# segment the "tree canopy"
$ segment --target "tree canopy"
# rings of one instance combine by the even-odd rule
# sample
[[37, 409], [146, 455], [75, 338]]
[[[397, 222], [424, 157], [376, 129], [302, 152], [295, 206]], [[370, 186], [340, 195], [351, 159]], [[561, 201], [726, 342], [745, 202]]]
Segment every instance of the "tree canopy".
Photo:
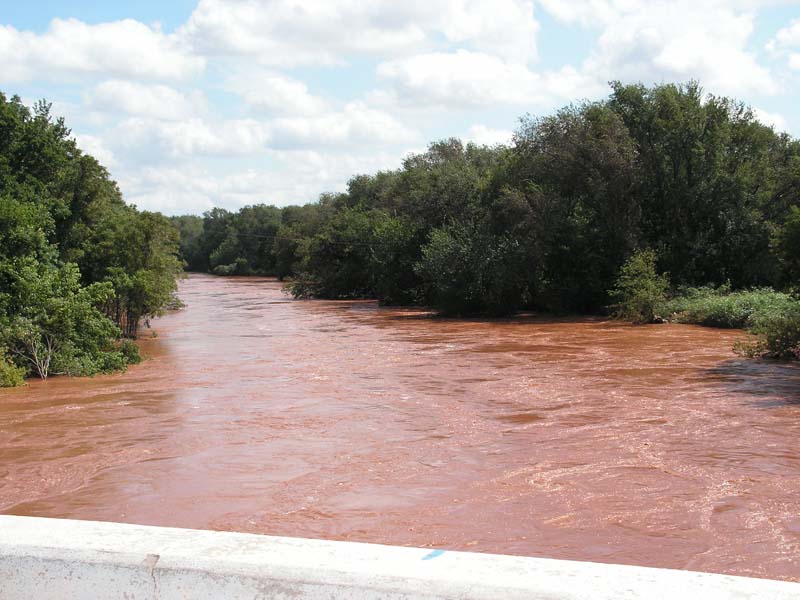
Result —
[[33, 374], [44, 378], [53, 373], [86, 375], [123, 369], [135, 356], [134, 350], [118, 341], [121, 335], [135, 338], [139, 322], [163, 311], [170, 302], [182, 264], [178, 256], [179, 235], [168, 219], [157, 213], [142, 212], [124, 202], [117, 186], [102, 165], [79, 149], [62, 119], [52, 117], [49, 104], [40, 101], [31, 110], [16, 97], [9, 99], [0, 92], [0, 385], [19, 383], [21, 374]]
[[182, 233], [182, 251], [190, 269], [226, 274], [266, 274], [292, 278], [295, 295], [331, 298], [374, 297], [388, 303], [424, 303], [451, 313], [507, 314], [522, 309], [592, 312], [606, 310], [622, 266], [639, 251], [647, 251], [647, 266], [655, 273], [668, 273], [673, 287], [729, 284], [734, 290], [762, 285], [788, 289], [796, 283], [800, 258], [798, 239], [800, 204], [800, 142], [759, 122], [750, 108], [735, 100], [706, 94], [698, 84], [648, 86], [614, 83], [606, 100], [573, 104], [544, 117], [523, 116], [511, 144], [486, 147], [450, 139], [431, 144], [426, 152], [408, 157], [399, 169], [352, 177], [344, 194], [324, 194], [316, 204], [282, 209], [254, 205], [236, 213], [215, 209], [200, 217], [180, 217], [175, 220]]

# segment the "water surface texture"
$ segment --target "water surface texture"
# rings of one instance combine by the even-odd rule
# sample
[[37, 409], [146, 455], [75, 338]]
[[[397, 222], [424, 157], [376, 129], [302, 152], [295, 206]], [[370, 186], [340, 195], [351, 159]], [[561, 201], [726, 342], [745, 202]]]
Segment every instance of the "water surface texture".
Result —
[[730, 350], [740, 332], [671, 325], [637, 327], [600, 320], [544, 320], [531, 317], [500, 321], [435, 319], [423, 311], [382, 308], [371, 302], [293, 301], [272, 280], [192, 276], [180, 286], [187, 308], [156, 321], [159, 337], [142, 343], [151, 359], [122, 375], [82, 379], [56, 378], [21, 389], [0, 391], [0, 512], [349, 540], [655, 566], [800, 580], [800, 368], [787, 364], [739, 360]]

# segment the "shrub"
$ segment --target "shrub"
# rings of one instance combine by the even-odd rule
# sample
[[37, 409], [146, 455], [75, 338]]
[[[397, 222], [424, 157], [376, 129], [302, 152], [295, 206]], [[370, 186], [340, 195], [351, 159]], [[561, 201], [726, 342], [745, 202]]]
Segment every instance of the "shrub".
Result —
[[4, 349], [0, 349], [0, 387], [15, 387], [23, 385], [26, 373], [25, 369], [16, 365], [7, 355]]
[[124, 359], [126, 364], [139, 364], [142, 360], [138, 345], [130, 340], [123, 340], [120, 344], [119, 351]]
[[283, 286], [283, 291], [290, 294], [297, 299], [309, 299], [315, 296], [320, 285], [317, 279], [308, 273], [304, 271], [295, 278], [285, 282]]
[[734, 351], [748, 357], [759, 357], [789, 359], [800, 359], [800, 302], [796, 301], [789, 305], [757, 314], [752, 317], [752, 323], [748, 330], [755, 335], [755, 339], [737, 344]]
[[212, 273], [216, 275], [226, 276], [237, 275], [243, 275], [250, 274], [246, 260], [242, 258], [237, 258], [235, 261], [229, 264], [221, 264], [216, 266], [212, 269]]
[[622, 267], [613, 289], [608, 292], [616, 302], [612, 306], [613, 314], [616, 318], [630, 321], [637, 324], [651, 323], [657, 321], [657, 311], [665, 302], [669, 284], [668, 275], [657, 273], [656, 262], [656, 253], [650, 249], [636, 251]]
[[674, 298], [664, 303], [660, 310], [672, 320], [677, 322], [725, 328], [746, 328], [752, 326], [760, 316], [781, 314], [797, 303], [789, 294], [777, 292], [769, 288], [761, 288], [732, 292], [727, 284], [718, 288], [710, 287], [687, 288]]

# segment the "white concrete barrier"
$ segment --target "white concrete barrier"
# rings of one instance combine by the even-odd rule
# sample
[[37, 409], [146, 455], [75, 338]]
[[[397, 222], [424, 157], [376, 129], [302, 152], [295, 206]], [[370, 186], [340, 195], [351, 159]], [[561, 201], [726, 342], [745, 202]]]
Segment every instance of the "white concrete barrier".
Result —
[[800, 584], [793, 583], [662, 569], [375, 545], [82, 521], [6, 516], [0, 516], [0, 600], [100, 599], [115, 598], [128, 600], [149, 599], [434, 599], [617, 600], [630, 599], [777, 600], [800, 599]]

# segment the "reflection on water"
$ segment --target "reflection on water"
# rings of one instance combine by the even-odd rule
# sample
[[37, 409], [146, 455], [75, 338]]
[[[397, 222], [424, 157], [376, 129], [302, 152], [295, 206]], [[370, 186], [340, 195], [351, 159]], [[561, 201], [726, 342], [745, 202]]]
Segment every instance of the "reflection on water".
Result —
[[0, 510], [5, 513], [104, 520], [401, 544], [681, 568], [800, 580], [800, 370], [794, 365], [739, 360], [729, 352], [738, 332], [679, 326], [635, 327], [598, 320], [565, 321], [525, 318], [494, 321], [437, 319], [420, 310], [383, 309], [370, 302], [291, 301], [272, 280], [193, 276], [181, 285], [187, 309], [157, 321], [158, 338], [145, 340], [144, 351], [152, 358], [123, 375], [83, 379], [56, 378], [24, 389], [0, 391]]

